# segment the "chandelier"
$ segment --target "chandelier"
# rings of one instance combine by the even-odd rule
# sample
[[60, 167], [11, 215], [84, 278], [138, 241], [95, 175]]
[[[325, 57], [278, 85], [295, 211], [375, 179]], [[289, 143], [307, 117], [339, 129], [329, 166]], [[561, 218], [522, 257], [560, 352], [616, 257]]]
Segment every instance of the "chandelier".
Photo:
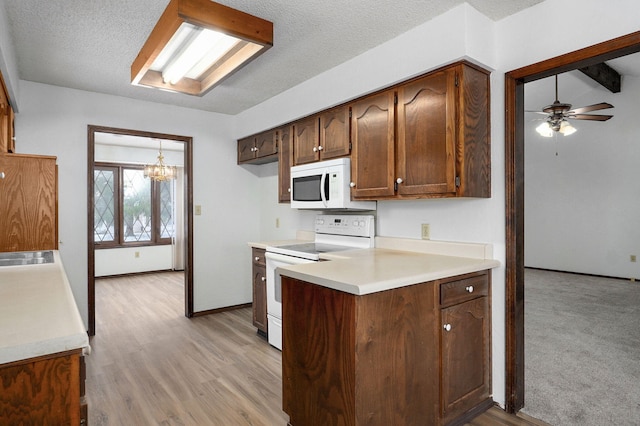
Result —
[[154, 181], [168, 181], [176, 178], [176, 167], [174, 166], [165, 165], [164, 161], [164, 157], [162, 151], [162, 141], [160, 140], [159, 150], [159, 154], [157, 158], [157, 162], [154, 164], [149, 164], [144, 167], [144, 177], [150, 179]]

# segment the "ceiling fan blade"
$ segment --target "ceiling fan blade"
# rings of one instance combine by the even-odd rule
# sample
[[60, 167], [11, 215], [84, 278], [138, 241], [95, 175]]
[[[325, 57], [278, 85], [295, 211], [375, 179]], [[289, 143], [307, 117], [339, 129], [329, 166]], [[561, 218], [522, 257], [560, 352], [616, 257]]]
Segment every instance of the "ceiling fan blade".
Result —
[[580, 114], [593, 111], [611, 108], [615, 107], [614, 106], [608, 103], [604, 102], [596, 104], [582, 107], [573, 109], [573, 110], [568, 111], [568, 114]]
[[533, 113], [545, 115], [549, 115], [546, 113], [541, 111], [531, 110], [525, 110], [525, 112], [529, 113]]
[[580, 120], [602, 121], [606, 121], [613, 117], [612, 115], [599, 115], [579, 114], [571, 114], [566, 116], [568, 118]]

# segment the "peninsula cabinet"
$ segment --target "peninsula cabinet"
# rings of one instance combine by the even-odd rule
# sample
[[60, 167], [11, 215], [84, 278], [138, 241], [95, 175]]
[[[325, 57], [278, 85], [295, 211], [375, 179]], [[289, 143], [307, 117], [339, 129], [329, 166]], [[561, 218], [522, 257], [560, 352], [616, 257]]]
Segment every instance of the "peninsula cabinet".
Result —
[[347, 293], [284, 276], [282, 278], [283, 322], [283, 410], [290, 416], [289, 425], [296, 426], [336, 424], [347, 425], [462, 425], [493, 405], [491, 395], [490, 322], [490, 271], [475, 273], [362, 295]]
[[294, 123], [295, 134], [294, 141], [294, 165], [302, 164], [346, 156], [350, 155], [350, 130], [349, 107], [345, 105], [324, 111], [321, 113]]
[[465, 62], [461, 62], [435, 71], [354, 103], [352, 107], [352, 195], [354, 199], [458, 197], [490, 197], [489, 72]]
[[278, 133], [274, 130], [269, 130], [262, 133], [238, 140], [238, 164], [261, 164], [278, 161]]
[[268, 332], [267, 311], [266, 269], [265, 249], [252, 248], [252, 253], [253, 297], [252, 305], [253, 317], [253, 324], [257, 329], [259, 334], [266, 337]]
[[57, 174], [56, 157], [18, 154], [0, 154], [0, 252], [43, 250], [57, 249]]
[[285, 126], [277, 130], [279, 142], [278, 159], [279, 165], [278, 163], [279, 203], [286, 203], [291, 201], [291, 194], [290, 169], [293, 160], [292, 157], [293, 153], [292, 146], [292, 126]]

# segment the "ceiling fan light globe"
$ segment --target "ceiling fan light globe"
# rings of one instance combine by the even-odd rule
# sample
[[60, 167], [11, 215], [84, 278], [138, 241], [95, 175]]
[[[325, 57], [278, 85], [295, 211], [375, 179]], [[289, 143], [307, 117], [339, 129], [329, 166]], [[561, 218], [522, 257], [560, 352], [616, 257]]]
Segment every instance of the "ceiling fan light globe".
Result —
[[547, 138], [552, 137], [553, 133], [553, 131], [550, 126], [548, 122], [544, 122], [540, 124], [540, 125], [536, 127], [536, 131], [542, 136]]
[[577, 129], [570, 124], [570, 123], [566, 121], [562, 121], [559, 131], [565, 136], [569, 136], [577, 131]]

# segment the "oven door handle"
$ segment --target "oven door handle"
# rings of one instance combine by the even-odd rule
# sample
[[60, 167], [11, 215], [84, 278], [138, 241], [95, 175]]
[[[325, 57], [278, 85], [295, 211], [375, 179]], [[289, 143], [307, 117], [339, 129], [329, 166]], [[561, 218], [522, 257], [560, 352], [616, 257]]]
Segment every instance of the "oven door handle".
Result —
[[323, 204], [325, 208], [328, 207], [328, 203], [325, 194], [324, 190], [326, 181], [329, 171], [328, 169], [325, 169], [322, 175], [320, 183], [320, 189], [321, 199]]

